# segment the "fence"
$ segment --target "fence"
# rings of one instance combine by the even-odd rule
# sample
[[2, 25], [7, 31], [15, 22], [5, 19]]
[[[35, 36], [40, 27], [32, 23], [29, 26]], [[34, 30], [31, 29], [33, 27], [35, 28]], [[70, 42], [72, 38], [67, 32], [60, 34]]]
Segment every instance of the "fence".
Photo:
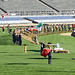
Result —
[[[59, 12], [49, 11], [20, 11], [16, 10], [18, 11], [11, 10], [6, 11], [11, 14], [8, 15], [11, 16], [27, 16], [40, 15], [75, 15], [75, 10], [63, 10]], [[1, 11], [0, 9], [0, 15], [1, 13], [2, 12], [4, 11]], [[4, 13], [5, 13], [6, 12], [4, 12]]]
[[9, 10], [11, 11], [8, 11], [12, 17], [13, 15], [16, 16], [27, 16], [40, 15], [75, 15], [75, 10], [63, 10], [59, 12], [49, 11], [15, 11]]

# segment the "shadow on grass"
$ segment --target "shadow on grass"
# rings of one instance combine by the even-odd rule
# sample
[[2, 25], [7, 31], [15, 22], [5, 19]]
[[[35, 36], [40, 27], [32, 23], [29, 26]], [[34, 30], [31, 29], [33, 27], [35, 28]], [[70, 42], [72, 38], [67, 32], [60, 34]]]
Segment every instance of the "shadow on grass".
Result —
[[1, 53], [8, 53], [6, 52], [0, 52]]
[[15, 45], [13, 43], [12, 36], [10, 35], [4, 35], [0, 37], [0, 45]]
[[3, 65], [24, 65], [35, 64], [40, 64], [38, 63], [6, 63]]
[[28, 65], [32, 63], [5, 63], [7, 64], [3, 64], [6, 65]]
[[24, 55], [7, 55], [10, 56], [26, 56]]
[[39, 70], [36, 72], [66, 72], [75, 73], [75, 71], [46, 71], [42, 70], [44, 71]]
[[41, 51], [39, 50], [26, 50], [28, 51], [39, 52]]
[[[28, 58], [31, 59], [49, 59], [47, 58]], [[61, 58], [51, 58], [54, 59], [63, 59]]]

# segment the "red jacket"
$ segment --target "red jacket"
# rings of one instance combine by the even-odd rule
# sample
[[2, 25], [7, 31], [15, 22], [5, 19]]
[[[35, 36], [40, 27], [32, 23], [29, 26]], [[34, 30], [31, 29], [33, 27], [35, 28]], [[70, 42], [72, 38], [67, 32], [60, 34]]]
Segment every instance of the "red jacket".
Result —
[[75, 26], [75, 25], [72, 25], [73, 29]]
[[3, 28], [4, 29], [5, 29], [4, 25]]

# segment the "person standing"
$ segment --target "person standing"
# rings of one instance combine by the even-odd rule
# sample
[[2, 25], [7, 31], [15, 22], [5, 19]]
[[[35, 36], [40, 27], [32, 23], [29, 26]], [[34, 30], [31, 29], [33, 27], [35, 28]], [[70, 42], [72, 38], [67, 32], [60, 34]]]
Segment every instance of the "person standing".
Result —
[[53, 33], [55, 30], [55, 26], [53, 24]]
[[61, 31], [61, 27], [59, 23], [59, 33]]
[[38, 43], [38, 39], [37, 34], [34, 38], [34, 41], [37, 45]]
[[64, 25], [64, 30], [67, 31], [66, 25]]
[[71, 28], [69, 24], [68, 26], [68, 30], [69, 32]]
[[72, 25], [72, 30], [74, 30], [74, 26], [75, 27], [73, 23]]
[[12, 33], [12, 29], [10, 27], [9, 31], [10, 35]]
[[47, 24], [47, 32], [49, 32], [49, 26]]
[[23, 44], [22, 43], [22, 37], [20, 33], [19, 35], [19, 45]]
[[64, 29], [64, 28], [63, 24], [61, 24], [62, 32]]
[[5, 33], [5, 26], [2, 27], [3, 33]]
[[12, 36], [13, 38], [13, 42], [15, 45], [16, 41], [16, 38], [15, 33], [14, 31]]
[[57, 33], [58, 28], [57, 24], [56, 27], [56, 31]]
[[45, 47], [45, 41], [44, 41], [40, 43], [41, 45], [41, 56], [42, 54], [42, 53]]

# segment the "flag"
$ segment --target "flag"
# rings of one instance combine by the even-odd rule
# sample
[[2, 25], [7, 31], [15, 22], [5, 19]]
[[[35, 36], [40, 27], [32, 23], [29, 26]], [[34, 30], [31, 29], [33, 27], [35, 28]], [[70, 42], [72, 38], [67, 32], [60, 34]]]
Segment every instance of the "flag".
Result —
[[40, 24], [36, 26], [36, 30], [37, 28], [40, 32], [41, 31], [41, 27], [43, 24], [43, 22], [40, 23]]
[[43, 25], [43, 22], [40, 23], [40, 24], [36, 26], [37, 30], [39, 28]]

